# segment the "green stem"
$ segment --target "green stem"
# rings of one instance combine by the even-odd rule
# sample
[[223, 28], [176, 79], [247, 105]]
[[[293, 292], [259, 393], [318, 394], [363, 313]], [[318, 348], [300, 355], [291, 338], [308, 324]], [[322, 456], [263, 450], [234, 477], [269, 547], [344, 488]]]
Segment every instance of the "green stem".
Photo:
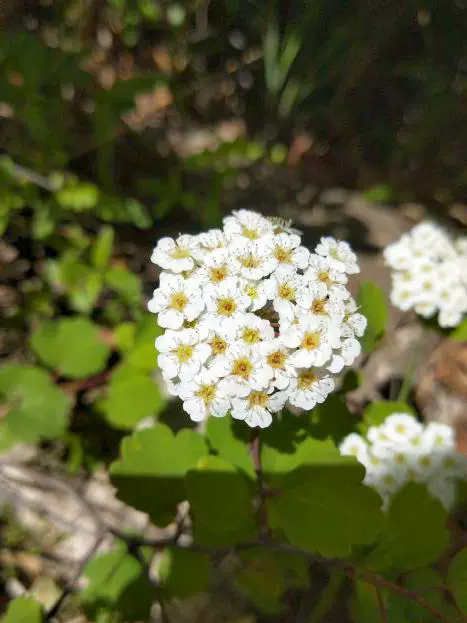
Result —
[[398, 401], [406, 403], [412, 387], [413, 386], [420, 357], [423, 350], [425, 333], [423, 329], [421, 335], [414, 345], [411, 355], [408, 360], [402, 384], [399, 392]]
[[344, 572], [340, 567], [336, 567], [331, 570], [327, 585], [326, 586], [321, 594], [319, 599], [311, 613], [308, 623], [319, 623], [332, 606], [345, 576]]

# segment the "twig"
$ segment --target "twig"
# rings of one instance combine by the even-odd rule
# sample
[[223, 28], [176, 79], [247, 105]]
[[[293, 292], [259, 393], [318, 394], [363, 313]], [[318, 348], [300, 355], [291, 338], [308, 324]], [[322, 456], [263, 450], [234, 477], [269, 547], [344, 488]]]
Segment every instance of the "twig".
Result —
[[309, 618], [309, 623], [319, 623], [326, 614], [331, 608], [336, 599], [339, 590], [344, 579], [345, 575], [342, 569], [338, 567], [334, 567], [331, 571], [327, 584], [323, 590], [318, 601], [315, 606]]
[[383, 597], [380, 587], [375, 587], [377, 598], [381, 616], [381, 619], [382, 623], [388, 623], [388, 618], [386, 606]]
[[107, 531], [103, 530], [97, 538], [93, 545], [80, 563], [77, 570], [70, 581], [66, 583], [65, 587], [53, 606], [48, 611], [44, 620], [48, 621], [55, 617], [67, 597], [74, 592], [76, 584], [90, 560], [94, 555], [107, 534]]
[[260, 534], [261, 538], [267, 538], [270, 534], [268, 526], [268, 518], [266, 504], [265, 500], [266, 496], [264, 486], [264, 476], [261, 461], [261, 445], [260, 432], [255, 429], [253, 438], [250, 444], [250, 451], [256, 473], [258, 501], [259, 502], [258, 511], [258, 515]]

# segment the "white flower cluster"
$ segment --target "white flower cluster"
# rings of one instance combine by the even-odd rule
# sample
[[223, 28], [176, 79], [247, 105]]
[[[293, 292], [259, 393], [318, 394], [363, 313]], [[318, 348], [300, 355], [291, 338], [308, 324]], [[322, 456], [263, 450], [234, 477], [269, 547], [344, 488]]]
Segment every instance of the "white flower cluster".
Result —
[[375, 489], [383, 499], [383, 508], [387, 509], [392, 496], [408, 482], [424, 483], [432, 496], [439, 500], [448, 511], [455, 504], [458, 480], [467, 478], [467, 458], [456, 452], [456, 447], [454, 430], [449, 426], [438, 423], [421, 424], [415, 417], [406, 413], [394, 413], [385, 419], [381, 426], [370, 427], [365, 438], [353, 432], [343, 440], [339, 447], [341, 455], [353, 455], [366, 469], [365, 484]]
[[334, 387], [333, 376], [355, 360], [361, 349], [359, 340], [367, 326], [346, 286], [348, 275], [359, 271], [355, 255], [348, 244], [328, 237], [323, 237], [312, 254], [302, 245], [300, 235], [286, 223], [246, 210], [240, 210], [225, 218], [223, 229], [216, 229], [197, 235], [180, 235], [177, 239], [161, 238], [150, 259], [162, 268], [160, 283], [148, 305], [149, 310], [158, 314], [158, 324], [167, 330], [156, 341], [159, 365], [170, 392], [182, 399], [184, 409], [194, 421], [201, 421], [210, 416], [222, 417], [229, 413], [251, 426], [268, 427], [274, 414], [287, 403], [308, 410], [323, 402]]
[[430, 222], [422, 222], [384, 250], [384, 257], [387, 263], [392, 269], [392, 283], [391, 302], [403, 311], [407, 311], [412, 308], [423, 317], [432, 317], [437, 311], [439, 325], [444, 328], [458, 326], [467, 310], [467, 237], [462, 237], [455, 241], [440, 227]]

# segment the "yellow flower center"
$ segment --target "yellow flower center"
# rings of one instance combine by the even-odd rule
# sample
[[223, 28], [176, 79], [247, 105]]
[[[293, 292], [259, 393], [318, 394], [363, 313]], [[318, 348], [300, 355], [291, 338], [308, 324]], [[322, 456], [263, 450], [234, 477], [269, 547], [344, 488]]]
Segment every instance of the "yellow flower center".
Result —
[[328, 272], [327, 271], [323, 271], [318, 274], [318, 280], [327, 285], [329, 285], [333, 282], [332, 281]]
[[274, 250], [274, 257], [281, 263], [288, 263], [288, 264], [292, 263], [292, 250], [279, 246], [276, 246]]
[[210, 278], [211, 282], [215, 283], [219, 283], [221, 282], [228, 276], [229, 272], [227, 266], [223, 265], [225, 266], [220, 266], [211, 268], [210, 271]]
[[284, 300], [293, 301], [295, 297], [295, 289], [291, 286], [287, 284], [283, 283], [285, 284], [280, 284], [278, 288], [278, 296]]
[[222, 354], [226, 351], [227, 347], [227, 342], [220, 337], [216, 333], [210, 343], [213, 355], [217, 355]]
[[246, 285], [245, 291], [246, 295], [252, 299], [256, 299], [258, 296], [258, 292], [256, 287], [252, 285], [248, 285], [247, 287]]
[[209, 404], [214, 398], [216, 393], [216, 389], [215, 385], [204, 385], [197, 391], [196, 395], [203, 400], [205, 404]]
[[301, 348], [308, 350], [313, 350], [319, 347], [321, 338], [320, 334], [316, 332], [308, 332], [304, 334], [304, 338], [301, 344]]
[[327, 299], [317, 299], [312, 303], [311, 310], [312, 312], [316, 314], [325, 314], [327, 313], [325, 307], [327, 303]]
[[242, 235], [247, 238], [251, 240], [254, 240], [259, 238], [260, 237], [258, 232], [257, 231], [257, 230], [247, 228], [246, 226], [242, 226]]
[[432, 460], [430, 456], [424, 456], [420, 458], [420, 465], [424, 467], [431, 467], [432, 463]]
[[282, 351], [275, 351], [267, 356], [267, 363], [272, 367], [276, 369], [282, 369], [287, 358], [287, 354]]
[[250, 407], [256, 407], [254, 406], [264, 407], [268, 404], [269, 396], [264, 392], [259, 391], [255, 391], [250, 393], [248, 397], [248, 403]]
[[178, 245], [170, 252], [170, 256], [174, 259], [182, 259], [189, 258], [190, 254], [189, 250], [185, 247], [179, 246]]
[[217, 305], [217, 310], [219, 314], [225, 316], [229, 317], [235, 312], [237, 307], [235, 301], [230, 297], [228, 298], [222, 298], [218, 300]]
[[310, 371], [307, 371], [301, 375], [300, 376], [298, 380], [298, 388], [302, 390], [311, 388], [317, 379], [317, 376]]
[[234, 361], [231, 373], [234, 375], [239, 376], [244, 379], [247, 380], [249, 377], [253, 368], [251, 361], [246, 358], [242, 358]]
[[242, 256], [239, 257], [240, 264], [245, 268], [250, 269], [256, 268], [261, 265], [260, 264], [260, 260], [253, 255], [254, 254], [249, 253], [248, 255]]
[[185, 344], [181, 344], [176, 348], [175, 352], [178, 359], [180, 363], [184, 363], [190, 360], [192, 356], [194, 348], [193, 346]]
[[169, 307], [176, 310], [181, 311], [183, 310], [188, 302], [188, 298], [186, 296], [183, 292], [175, 292], [171, 297]]
[[395, 431], [399, 434], [405, 434], [406, 432], [406, 426], [403, 424], [398, 424], [397, 426], [396, 424]]
[[398, 453], [394, 455], [395, 461], [397, 464], [402, 465], [406, 463], [406, 457], [405, 455], [401, 453]]
[[258, 329], [250, 328], [245, 328], [242, 333], [242, 338], [244, 342], [251, 345], [256, 343], [260, 341], [261, 338], [260, 333]]

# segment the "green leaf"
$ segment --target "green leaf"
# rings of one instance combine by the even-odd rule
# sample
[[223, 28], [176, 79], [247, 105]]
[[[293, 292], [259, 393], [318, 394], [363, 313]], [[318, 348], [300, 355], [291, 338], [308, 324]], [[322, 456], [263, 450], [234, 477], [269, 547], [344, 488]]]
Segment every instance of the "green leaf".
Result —
[[76, 317], [44, 322], [40, 328], [33, 332], [31, 339], [31, 347], [43, 362], [63, 375], [72, 378], [85, 378], [102, 371], [106, 367], [107, 359], [109, 355], [109, 348], [101, 338], [99, 332], [98, 327], [89, 320], [81, 317]]
[[360, 426], [361, 432], [366, 432], [369, 427], [382, 425], [388, 416], [395, 413], [406, 413], [410, 415], [416, 416], [414, 409], [409, 405], [403, 402], [395, 401], [381, 401], [369, 404], [364, 410], [363, 421]]
[[114, 229], [110, 226], [102, 226], [94, 243], [91, 248], [90, 256], [92, 265], [98, 270], [104, 270], [108, 265], [112, 252], [114, 240]]
[[69, 292], [69, 296], [72, 308], [81, 313], [90, 313], [94, 307], [102, 289], [103, 282], [102, 277], [98, 272], [91, 269], [86, 269], [86, 272], [83, 272], [79, 285], [73, 287]]
[[389, 185], [385, 184], [378, 184], [374, 186], [363, 192], [363, 197], [368, 201], [376, 202], [385, 204], [390, 203], [394, 200], [394, 192], [393, 188]]
[[124, 502], [148, 514], [156, 525], [166, 525], [174, 518], [177, 504], [186, 499], [185, 488], [183, 478], [188, 470], [194, 466], [199, 458], [205, 454], [206, 450], [205, 442], [201, 435], [192, 430], [184, 429], [175, 436], [169, 428], [161, 423], [156, 426], [138, 431], [123, 439], [121, 446], [121, 458], [113, 463], [110, 469], [111, 479], [117, 490], [117, 496]]
[[112, 375], [108, 390], [108, 395], [102, 404], [106, 420], [113, 426], [122, 429], [131, 430], [137, 425], [139, 421], [148, 416], [156, 416], [161, 412], [166, 404], [166, 400], [158, 386], [145, 374], [135, 371], [131, 374], [122, 378]]
[[239, 468], [252, 478], [256, 477], [255, 470], [247, 442], [235, 436], [234, 421], [230, 418], [209, 418], [206, 427], [206, 436], [211, 446], [221, 457]]
[[8, 606], [5, 617], [1, 619], [3, 623], [40, 623], [44, 620], [42, 608], [39, 602], [37, 602], [32, 596], [21, 596], [11, 601]]
[[467, 342], [467, 319], [465, 319], [449, 334], [449, 338], [455, 341], [462, 342]]
[[89, 583], [85, 590], [81, 594], [81, 600], [87, 613], [95, 621], [106, 612], [118, 612], [125, 621], [148, 621], [152, 603], [154, 591], [147, 576], [147, 572], [138, 560], [129, 554], [123, 545], [119, 545], [114, 550], [97, 556], [86, 566], [85, 575]]
[[329, 437], [338, 445], [344, 437], [357, 430], [358, 416], [350, 412], [343, 398], [339, 394], [335, 394], [328, 397], [324, 404], [318, 405], [311, 411], [310, 416], [311, 423], [310, 428], [310, 434], [317, 439], [324, 439]]
[[[354, 588], [350, 600], [350, 610], [351, 618], [354, 623], [376, 623], [382, 620], [377, 591], [374, 585], [370, 584], [363, 580], [356, 579], [354, 583]], [[381, 595], [386, 602], [386, 591], [381, 590]], [[399, 623], [406, 623], [403, 619]]]
[[362, 283], [358, 292], [357, 301], [360, 307], [359, 311], [367, 318], [368, 324], [364, 336], [360, 339], [364, 353], [369, 353], [375, 348], [385, 331], [388, 319], [388, 310], [386, 297], [383, 290], [374, 283], [368, 281]]
[[53, 384], [47, 373], [42, 369], [14, 364], [8, 364], [0, 368], [0, 396], [6, 407], [6, 412], [0, 423], [1, 443], [3, 450], [15, 441], [35, 442], [41, 439], [53, 439], [59, 437], [64, 433], [67, 423], [67, 415], [71, 406], [71, 400], [67, 394]]
[[193, 519], [193, 530], [196, 543], [208, 546], [226, 546], [233, 545], [239, 542], [252, 539], [255, 534], [255, 528], [251, 497], [251, 491], [249, 483], [245, 476], [230, 464], [218, 457], [208, 456], [199, 460], [195, 469], [190, 469], [186, 476], [186, 487]]
[[108, 286], [120, 295], [128, 305], [141, 305], [142, 301], [142, 286], [141, 279], [123, 267], [113, 267], [108, 270], [105, 275], [105, 280]]
[[268, 507], [273, 525], [282, 529], [291, 544], [306, 550], [319, 553], [327, 557], [348, 556], [353, 545], [373, 543], [382, 527], [383, 515], [380, 509], [381, 499], [373, 490], [362, 484], [365, 473], [364, 468], [351, 457], [342, 457], [331, 441], [318, 441], [310, 438], [300, 446], [296, 457], [289, 459], [291, 465], [298, 463], [298, 467], [281, 478], [281, 493], [268, 499]]
[[[437, 590], [437, 587], [441, 588], [443, 584], [441, 576], [435, 570], [428, 568], [423, 568], [408, 574], [404, 577], [404, 586], [409, 590], [419, 595], [432, 607], [436, 610], [441, 612], [445, 611], [448, 606], [444, 600], [442, 590]], [[409, 623], [435, 623], [438, 619], [428, 611], [412, 600], [403, 595], [397, 594], [396, 592], [388, 591], [387, 598], [387, 607], [389, 623], [398, 623], [405, 620]], [[453, 621], [458, 618], [447, 617], [446, 620]]]
[[162, 332], [161, 328], [157, 325], [154, 315], [148, 313], [143, 316], [136, 326], [133, 346], [126, 351], [124, 361], [126, 365], [130, 366], [143, 371], [152, 371], [156, 369], [157, 365], [157, 352], [155, 348], [155, 340]]
[[447, 577], [447, 584], [455, 600], [457, 605], [463, 614], [467, 615], [467, 547], [458, 552], [449, 567]]
[[438, 559], [447, 546], [449, 534], [446, 528], [447, 513], [439, 501], [431, 496], [424, 485], [410, 483], [394, 496], [386, 515], [385, 525], [377, 547], [364, 564], [379, 570], [384, 569], [393, 569], [398, 571], [409, 570], [426, 565]]
[[100, 193], [99, 189], [94, 184], [87, 182], [81, 182], [74, 185], [68, 186], [58, 191], [55, 195], [57, 202], [63, 207], [78, 211], [87, 210], [95, 207], [99, 199]]
[[127, 321], [119, 324], [114, 330], [114, 335], [117, 345], [119, 351], [126, 352], [133, 346], [135, 341], [136, 327], [135, 323]]
[[212, 564], [211, 559], [207, 555], [192, 551], [175, 548], [165, 549], [162, 557], [159, 569], [159, 574], [163, 591], [168, 598], [176, 597], [184, 599], [206, 591], [209, 585], [212, 571]]

